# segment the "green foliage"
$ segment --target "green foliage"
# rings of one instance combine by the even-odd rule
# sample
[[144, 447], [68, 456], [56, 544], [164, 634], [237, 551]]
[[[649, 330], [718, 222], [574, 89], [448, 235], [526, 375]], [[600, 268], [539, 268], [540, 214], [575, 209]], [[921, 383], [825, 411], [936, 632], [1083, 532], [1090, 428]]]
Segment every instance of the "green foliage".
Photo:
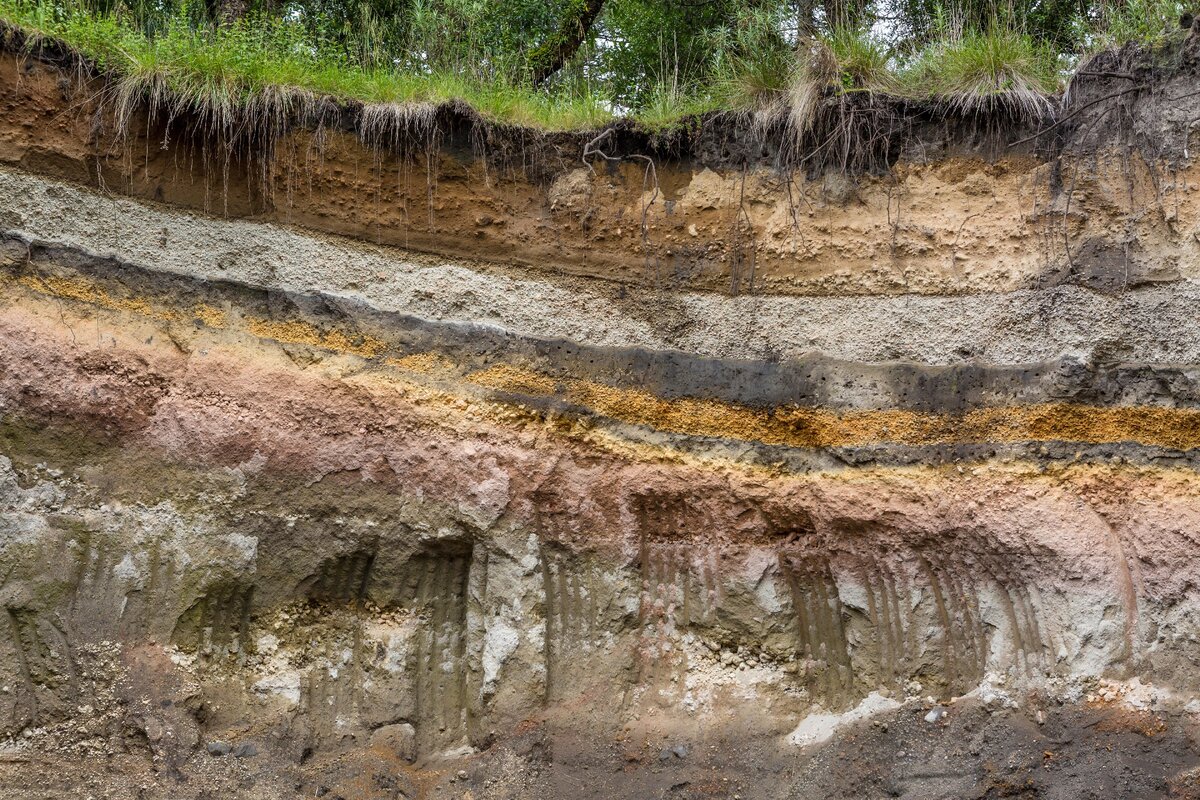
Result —
[[1095, 41], [1092, 49], [1116, 47], [1128, 42], [1133, 42], [1150, 47], [1182, 37], [1186, 33], [1179, 27], [1179, 20], [1184, 9], [1184, 5], [1176, 0], [1107, 0], [1098, 9]]
[[739, 14], [732, 25], [717, 29], [707, 38], [712, 53], [715, 94], [730, 109], [748, 111], [767, 110], [784, 102], [799, 64], [795, 47], [789, 44], [783, 36], [778, 11], [756, 7]]
[[[915, 52], [934, 42], [973, 31], [1000, 29], [1018, 30], [1061, 51], [1070, 51], [1076, 48], [1087, 27], [1090, 0], [895, 0], [898, 17], [894, 40], [901, 49]], [[1120, 2], [1120, 0], [1093, 0], [1097, 2]]]
[[592, 65], [595, 73], [601, 76], [613, 101], [624, 108], [639, 108], [652, 102], [661, 105], [664, 97], [663, 87], [671, 85], [673, 94], [702, 92], [712, 73], [714, 65], [713, 36], [737, 18], [739, 10], [747, 4], [742, 0], [715, 0], [699, 3], [694, 0], [608, 0], [597, 32]]
[[637, 108], [632, 117], [649, 130], [656, 132], [664, 132], [674, 129], [688, 120], [721, 108], [718, 100], [710, 94], [688, 93], [675, 83], [661, 82], [656, 85], [646, 101]]

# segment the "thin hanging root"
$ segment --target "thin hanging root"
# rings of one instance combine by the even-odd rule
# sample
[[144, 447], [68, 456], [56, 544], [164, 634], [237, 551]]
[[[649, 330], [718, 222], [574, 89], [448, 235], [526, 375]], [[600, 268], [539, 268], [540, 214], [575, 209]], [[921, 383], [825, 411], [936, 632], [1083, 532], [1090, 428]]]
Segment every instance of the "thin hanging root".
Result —
[[780, 129], [782, 168], [791, 171], [803, 170], [811, 174], [818, 174], [831, 167], [844, 172], [861, 172], [886, 168], [897, 143], [909, 135], [909, 124], [895, 109], [895, 99], [870, 95], [850, 95], [838, 93], [826, 97], [809, 110], [775, 115], [776, 128]]
[[[595, 170], [589, 159], [597, 156], [611, 163], [618, 163], [623, 160], [643, 160], [646, 164], [643, 179], [642, 195], [644, 199], [649, 186], [654, 188], [649, 200], [643, 200], [640, 223], [640, 234], [644, 257], [650, 259], [650, 246], [648, 232], [648, 213], [650, 208], [658, 199], [660, 192], [660, 185], [657, 175], [656, 164], [652, 158], [643, 154], [631, 154], [621, 157], [610, 156], [598, 148], [599, 143], [611, 135], [615, 129], [609, 127], [584, 145], [581, 160], [595, 175]], [[659, 276], [659, 261], [657, 255], [654, 255], [656, 283]]]
[[744, 220], [746, 229], [749, 233], [750, 243], [750, 265], [748, 279], [748, 293], [753, 293], [756, 273], [757, 243], [753, 222], [747, 210], [745, 199], [745, 187], [748, 169], [744, 166], [742, 171], [738, 211], [735, 217], [734, 244], [737, 254], [731, 267], [731, 295], [736, 296], [739, 292], [741, 280], [741, 263], [742, 225]]
[[1061, 125], [1093, 106], [1122, 96], [1131, 93], [1145, 90], [1147, 86], [1139, 84], [1098, 98], [1083, 105], [1048, 126], [1025, 138], [1010, 143], [1008, 147], [1014, 147], [1038, 138]]
[[369, 149], [377, 150], [387, 147], [398, 153], [407, 153], [414, 149], [425, 147], [434, 135], [437, 123], [436, 119], [437, 107], [429, 103], [379, 103], [364, 105], [360, 114], [358, 136]]

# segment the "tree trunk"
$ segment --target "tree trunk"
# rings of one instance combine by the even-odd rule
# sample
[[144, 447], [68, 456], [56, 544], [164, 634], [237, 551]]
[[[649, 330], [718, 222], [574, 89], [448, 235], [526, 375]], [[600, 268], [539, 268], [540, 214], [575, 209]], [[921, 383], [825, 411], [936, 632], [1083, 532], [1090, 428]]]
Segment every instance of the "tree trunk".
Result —
[[574, 56], [587, 37], [604, 4], [604, 0], [582, 0], [577, 11], [566, 18], [557, 32], [544, 43], [534, 50], [530, 57], [531, 75], [534, 84], [539, 86], [560, 70], [570, 58]]
[[249, 0], [205, 0], [210, 19], [222, 25], [229, 25], [244, 17], [249, 10]]
[[817, 0], [799, 0], [796, 4], [797, 12], [797, 36], [798, 40], [802, 41], [812, 36], [815, 31], [815, 10]]

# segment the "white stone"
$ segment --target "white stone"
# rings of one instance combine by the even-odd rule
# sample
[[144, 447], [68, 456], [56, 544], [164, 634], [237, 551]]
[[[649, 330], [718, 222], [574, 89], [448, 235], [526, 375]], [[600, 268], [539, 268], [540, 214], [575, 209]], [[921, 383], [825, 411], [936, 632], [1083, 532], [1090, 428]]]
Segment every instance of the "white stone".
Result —
[[871, 692], [855, 708], [841, 714], [819, 713], [810, 714], [788, 735], [787, 742], [793, 746], [807, 747], [827, 741], [843, 726], [867, 719], [873, 716], [900, 708], [901, 704], [892, 699], [884, 697], [877, 692]]

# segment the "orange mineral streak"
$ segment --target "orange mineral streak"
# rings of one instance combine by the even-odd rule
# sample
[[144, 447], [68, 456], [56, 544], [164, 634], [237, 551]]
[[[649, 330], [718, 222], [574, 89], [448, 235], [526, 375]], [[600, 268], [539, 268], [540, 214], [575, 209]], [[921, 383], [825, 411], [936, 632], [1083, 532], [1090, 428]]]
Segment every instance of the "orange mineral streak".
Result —
[[699, 399], [665, 400], [644, 391], [623, 389], [583, 380], [556, 381], [528, 370], [502, 365], [468, 375], [467, 381], [505, 392], [541, 395], [555, 394], [567, 402], [589, 408], [599, 415], [672, 433], [762, 442], [766, 444], [812, 448], [860, 446], [883, 443], [912, 445], [1003, 443], [1034, 441], [1075, 441], [1087, 443], [1133, 442], [1144, 445], [1189, 449], [1200, 446], [1200, 414], [1199, 410], [1136, 406], [1102, 407], [1062, 403], [977, 409], [964, 415], [935, 414], [900, 410], [882, 410], [839, 412], [818, 408], [791, 406], [762, 409]]
[[384, 360], [387, 365], [406, 372], [429, 376], [449, 376], [457, 370], [454, 362], [442, 355], [433, 353], [418, 353], [401, 357], [390, 357]]
[[977, 409], [963, 414], [944, 414], [898, 410], [839, 411], [794, 405], [758, 408], [704, 399], [664, 399], [644, 390], [620, 388], [581, 378], [561, 378], [503, 363], [459, 377], [455, 362], [444, 354], [399, 352], [377, 337], [333, 328], [325, 329], [302, 320], [275, 320], [228, 314], [209, 305], [199, 305], [185, 313], [148, 299], [109, 292], [89, 281], [56, 277], [19, 276], [14, 282], [37, 293], [164, 322], [194, 320], [212, 328], [235, 328], [234, 318], [254, 337], [285, 344], [300, 344], [365, 359], [382, 357], [379, 367], [459, 384], [464, 401], [477, 388], [529, 398], [549, 398], [589, 410], [599, 417], [679, 435], [749, 441], [803, 448], [855, 447], [878, 444], [929, 445], [1067, 441], [1094, 444], [1125, 442], [1184, 450], [1200, 447], [1200, 410], [1139, 406], [1097, 406], [1057, 403]]
[[261, 338], [269, 339], [283, 343], [308, 345], [336, 352], [354, 355], [369, 359], [379, 355], [388, 349], [388, 345], [381, 340], [365, 335], [353, 336], [337, 329], [323, 330], [309, 323], [301, 321], [279, 321], [256, 319], [248, 319], [247, 328], [250, 333]]
[[[223, 328], [228, 323], [225, 312], [210, 305], [200, 304], [187, 312], [157, 306], [147, 299], [135, 296], [123, 296], [110, 292], [90, 281], [58, 276], [35, 276], [23, 275], [12, 279], [16, 284], [40, 294], [83, 303], [112, 311], [130, 313], [156, 320], [169, 322], [195, 319], [212, 328]], [[0, 278], [0, 285], [8, 282]]]

